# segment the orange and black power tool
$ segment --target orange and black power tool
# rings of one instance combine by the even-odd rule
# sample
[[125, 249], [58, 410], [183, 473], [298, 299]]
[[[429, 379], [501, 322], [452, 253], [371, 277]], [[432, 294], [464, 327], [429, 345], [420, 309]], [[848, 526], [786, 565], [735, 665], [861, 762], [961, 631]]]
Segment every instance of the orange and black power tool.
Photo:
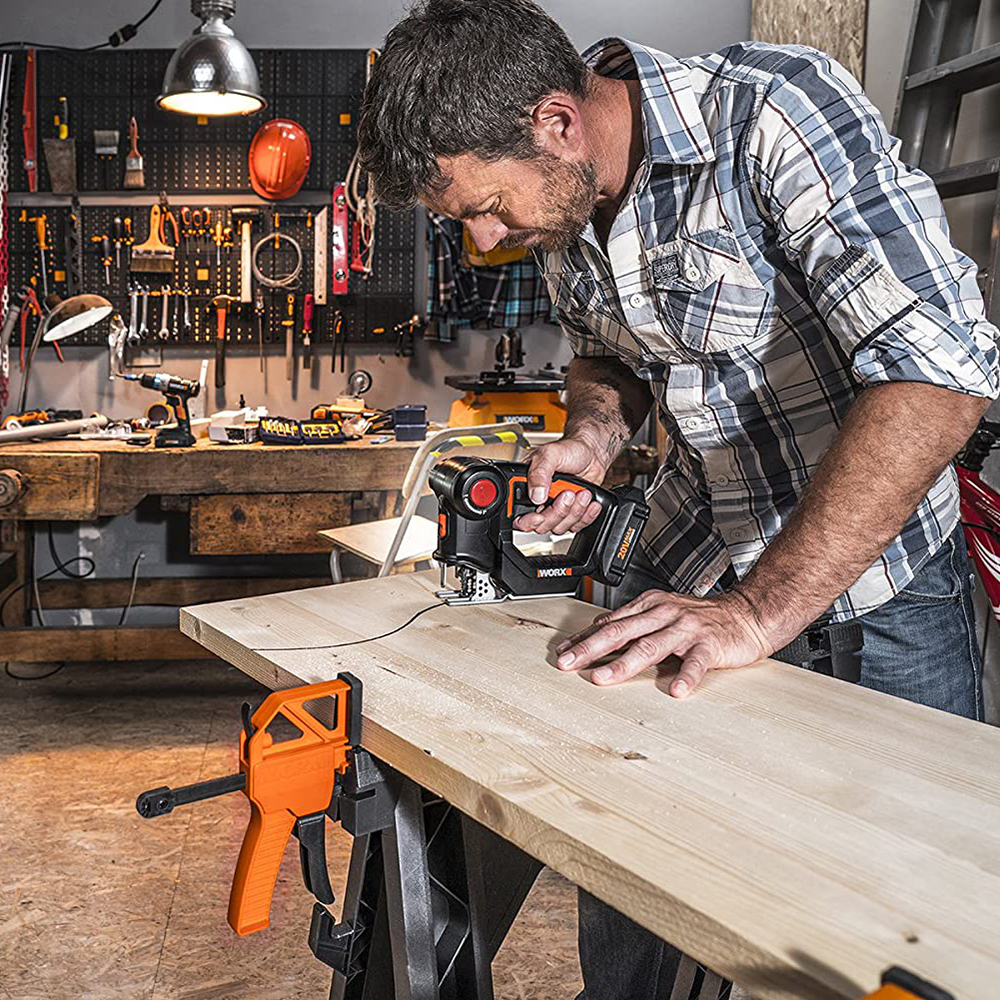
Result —
[[[252, 713], [248, 704], [243, 705], [243, 726], [239, 741], [239, 773], [173, 789], [164, 786], [141, 793], [136, 800], [136, 809], [145, 819], [167, 814], [177, 806], [235, 791], [244, 791], [251, 804], [250, 820], [238, 859], [229, 901], [228, 922], [239, 935], [246, 935], [268, 927], [271, 902], [281, 861], [292, 832], [299, 840], [302, 871], [306, 887], [322, 904], [334, 902], [325, 856], [325, 818], [341, 819], [343, 797], [350, 798], [350, 785], [346, 783], [361, 736], [362, 683], [355, 676], [342, 672], [334, 680], [274, 692]], [[299, 735], [284, 739], [280, 738], [296, 731]]]
[[571, 475], [556, 473], [548, 493], [550, 501], [562, 492], [588, 490], [603, 509], [595, 521], [576, 533], [567, 554], [524, 555], [514, 543], [514, 519], [538, 508], [528, 499], [528, 464], [459, 456], [440, 461], [430, 472], [429, 483], [439, 502], [439, 541], [433, 557], [443, 566], [454, 566], [461, 588], [439, 594], [448, 604], [487, 603], [506, 599], [573, 595], [584, 577], [615, 587], [622, 581], [650, 512], [640, 490], [626, 485], [609, 490]]

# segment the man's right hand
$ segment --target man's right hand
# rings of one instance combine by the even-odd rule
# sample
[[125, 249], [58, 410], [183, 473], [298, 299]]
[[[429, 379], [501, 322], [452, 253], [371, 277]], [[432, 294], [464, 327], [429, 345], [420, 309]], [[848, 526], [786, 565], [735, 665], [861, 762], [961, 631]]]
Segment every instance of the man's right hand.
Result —
[[583, 437], [565, 437], [557, 441], [543, 445], [532, 452], [528, 477], [529, 498], [538, 508], [535, 512], [522, 515], [513, 523], [516, 530], [559, 535], [580, 530], [594, 521], [601, 512], [601, 505], [594, 501], [590, 490], [560, 492], [551, 503], [547, 504], [552, 479], [557, 472], [572, 474], [597, 484], [602, 483], [608, 468], [598, 457], [598, 448]]

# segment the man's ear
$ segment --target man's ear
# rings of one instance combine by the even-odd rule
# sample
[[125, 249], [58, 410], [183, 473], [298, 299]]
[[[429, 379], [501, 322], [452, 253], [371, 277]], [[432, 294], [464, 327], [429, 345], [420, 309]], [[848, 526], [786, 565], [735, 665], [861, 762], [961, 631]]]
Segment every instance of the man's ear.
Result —
[[532, 113], [532, 121], [536, 145], [542, 150], [562, 158], [568, 153], [572, 154], [578, 151], [583, 141], [582, 118], [579, 104], [574, 97], [563, 94], [554, 94], [546, 97], [536, 106]]

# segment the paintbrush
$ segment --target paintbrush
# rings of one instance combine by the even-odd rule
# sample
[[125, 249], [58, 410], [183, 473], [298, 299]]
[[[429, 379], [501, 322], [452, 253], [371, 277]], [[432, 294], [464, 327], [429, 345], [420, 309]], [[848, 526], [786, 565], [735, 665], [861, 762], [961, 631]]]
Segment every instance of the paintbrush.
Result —
[[129, 122], [130, 149], [125, 160], [125, 166], [124, 189], [140, 189], [145, 187], [143, 159], [138, 150], [137, 144], [138, 138], [138, 128], [134, 115]]
[[161, 213], [159, 204], [151, 206], [149, 236], [145, 242], [132, 247], [130, 271], [148, 273], [173, 273], [175, 257], [175, 248], [164, 243], [159, 237]]

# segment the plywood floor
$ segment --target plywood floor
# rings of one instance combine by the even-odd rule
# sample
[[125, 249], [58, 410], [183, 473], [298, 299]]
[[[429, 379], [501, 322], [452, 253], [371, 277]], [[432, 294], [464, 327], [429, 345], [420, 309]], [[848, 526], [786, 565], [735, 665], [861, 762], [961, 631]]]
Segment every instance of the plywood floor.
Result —
[[[233, 795], [190, 806], [153, 822], [139, 819], [133, 804], [138, 791], [161, 784], [182, 784], [234, 771], [240, 704], [266, 692], [233, 668], [215, 663], [68, 666], [47, 680], [17, 681], [0, 672], [0, 976], [1, 1000], [307, 1000], [327, 997], [330, 977], [306, 946], [312, 901], [301, 883], [296, 852], [289, 848], [280, 876], [269, 930], [240, 940], [225, 923], [229, 886], [248, 810], [244, 797]], [[580, 986], [575, 953], [575, 889], [557, 876], [545, 871], [535, 887], [495, 964], [496, 1000], [572, 1000]], [[328, 852], [335, 889], [339, 897], [351, 839], [328, 824]], [[23, 674], [42, 672], [29, 664], [11, 668]]]

